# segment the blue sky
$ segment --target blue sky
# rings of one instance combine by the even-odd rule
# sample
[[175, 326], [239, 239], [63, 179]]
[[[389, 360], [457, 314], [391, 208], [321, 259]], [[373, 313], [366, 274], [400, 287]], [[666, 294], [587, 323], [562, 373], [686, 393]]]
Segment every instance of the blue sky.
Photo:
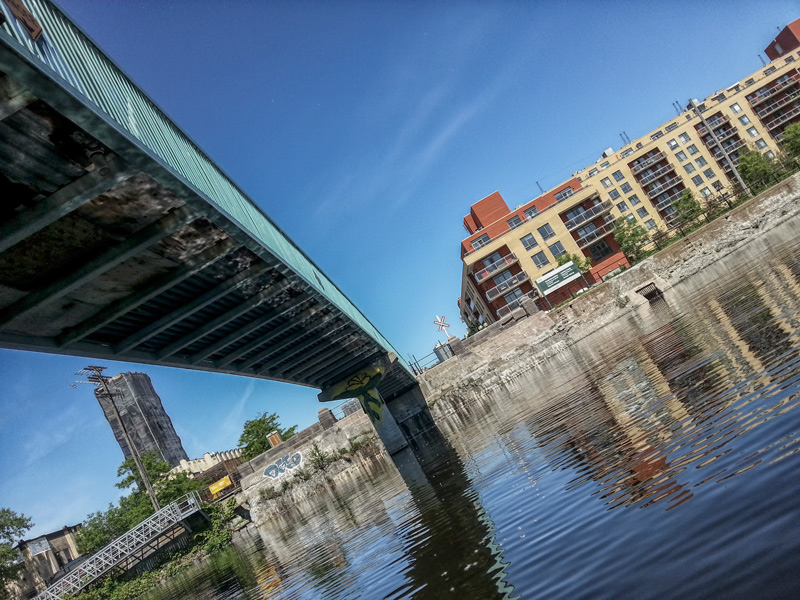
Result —
[[[289, 234], [405, 356], [428, 354], [439, 338], [432, 320], [444, 313], [454, 334], [464, 334], [455, 303], [460, 292], [459, 242], [465, 235], [461, 222], [471, 204], [498, 189], [512, 207], [538, 196], [537, 180], [546, 190], [595, 160], [606, 147], [619, 148], [622, 130], [634, 139], [675, 115], [671, 102], [705, 97], [761, 67], [758, 56], [781, 28], [800, 15], [796, 1], [746, 2], [241, 2], [171, 1], [114, 2], [61, 0], [60, 5]], [[115, 473], [123, 457], [88, 386], [71, 389], [77, 369], [97, 361], [0, 350], [0, 477], [4, 481], [1, 504], [31, 516], [37, 524], [29, 537], [74, 523], [118, 498]], [[317, 417], [316, 390], [244, 378], [108, 362], [108, 373], [136, 370], [149, 373], [191, 457], [236, 446], [243, 422], [262, 411], [277, 411], [285, 424], [310, 425]]]

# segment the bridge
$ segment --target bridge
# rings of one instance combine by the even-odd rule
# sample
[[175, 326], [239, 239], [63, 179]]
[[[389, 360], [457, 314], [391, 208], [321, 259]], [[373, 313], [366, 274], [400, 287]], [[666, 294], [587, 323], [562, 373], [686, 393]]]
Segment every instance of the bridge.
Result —
[[202, 510], [198, 495], [193, 492], [161, 509], [98, 551], [65, 576], [36, 596], [36, 600], [59, 600], [77, 593], [117, 566], [125, 570], [161, 547], [188, 529], [185, 520]]
[[47, 0], [17, 0], [0, 4], [0, 256], [0, 347], [220, 372], [300, 384], [322, 390], [321, 401], [359, 396], [390, 451], [420, 425], [431, 421], [409, 365], [373, 325], [295, 243], [59, 8]]

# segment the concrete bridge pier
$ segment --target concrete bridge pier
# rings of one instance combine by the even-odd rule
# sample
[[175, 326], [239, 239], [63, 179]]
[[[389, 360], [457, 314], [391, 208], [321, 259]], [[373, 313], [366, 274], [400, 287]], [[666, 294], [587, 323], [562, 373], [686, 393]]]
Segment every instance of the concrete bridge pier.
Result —
[[397, 389], [387, 383], [393, 379], [393, 370], [403, 368], [393, 355], [387, 355], [358, 370], [348, 377], [324, 389], [318, 397], [321, 402], [339, 401], [350, 398], [358, 398], [362, 407], [369, 417], [378, 435], [390, 454], [394, 454], [407, 447], [415, 436], [435, 426], [422, 391], [417, 383]]

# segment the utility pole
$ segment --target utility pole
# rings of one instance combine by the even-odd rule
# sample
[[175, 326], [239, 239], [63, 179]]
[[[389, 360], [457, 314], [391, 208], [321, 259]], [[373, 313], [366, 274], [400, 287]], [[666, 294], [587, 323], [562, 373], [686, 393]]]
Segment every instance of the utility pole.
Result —
[[690, 99], [689, 104], [695, 113], [700, 119], [706, 129], [722, 153], [727, 162], [730, 166], [735, 177], [745, 193], [750, 194], [750, 190], [742, 178], [737, 167], [733, 162], [723, 146], [699, 109], [698, 101], [694, 99]]
[[108, 398], [114, 415], [120, 427], [125, 441], [128, 446], [146, 491], [156, 512], [161, 508], [159, 504], [154, 490], [136, 449], [132, 443], [117, 407], [112, 393], [107, 384], [108, 377], [104, 376], [102, 372], [106, 367], [91, 365], [81, 370], [77, 374], [86, 376], [89, 382], [102, 389], [104, 396]]

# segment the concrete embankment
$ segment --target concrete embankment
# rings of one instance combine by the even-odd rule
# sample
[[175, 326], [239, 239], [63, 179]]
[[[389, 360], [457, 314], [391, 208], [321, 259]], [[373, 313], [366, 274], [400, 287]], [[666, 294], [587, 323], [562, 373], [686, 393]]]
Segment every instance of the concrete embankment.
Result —
[[532, 302], [527, 302], [500, 321], [464, 340], [450, 339], [456, 356], [417, 377], [435, 420], [443, 419], [461, 403], [485, 394], [536, 367], [554, 355], [563, 352], [578, 341], [631, 311], [638, 310], [649, 302], [644, 295], [655, 287], [662, 293], [770, 231], [792, 237], [800, 228], [800, 173], [777, 185], [647, 259], [549, 313], [538, 312]]

